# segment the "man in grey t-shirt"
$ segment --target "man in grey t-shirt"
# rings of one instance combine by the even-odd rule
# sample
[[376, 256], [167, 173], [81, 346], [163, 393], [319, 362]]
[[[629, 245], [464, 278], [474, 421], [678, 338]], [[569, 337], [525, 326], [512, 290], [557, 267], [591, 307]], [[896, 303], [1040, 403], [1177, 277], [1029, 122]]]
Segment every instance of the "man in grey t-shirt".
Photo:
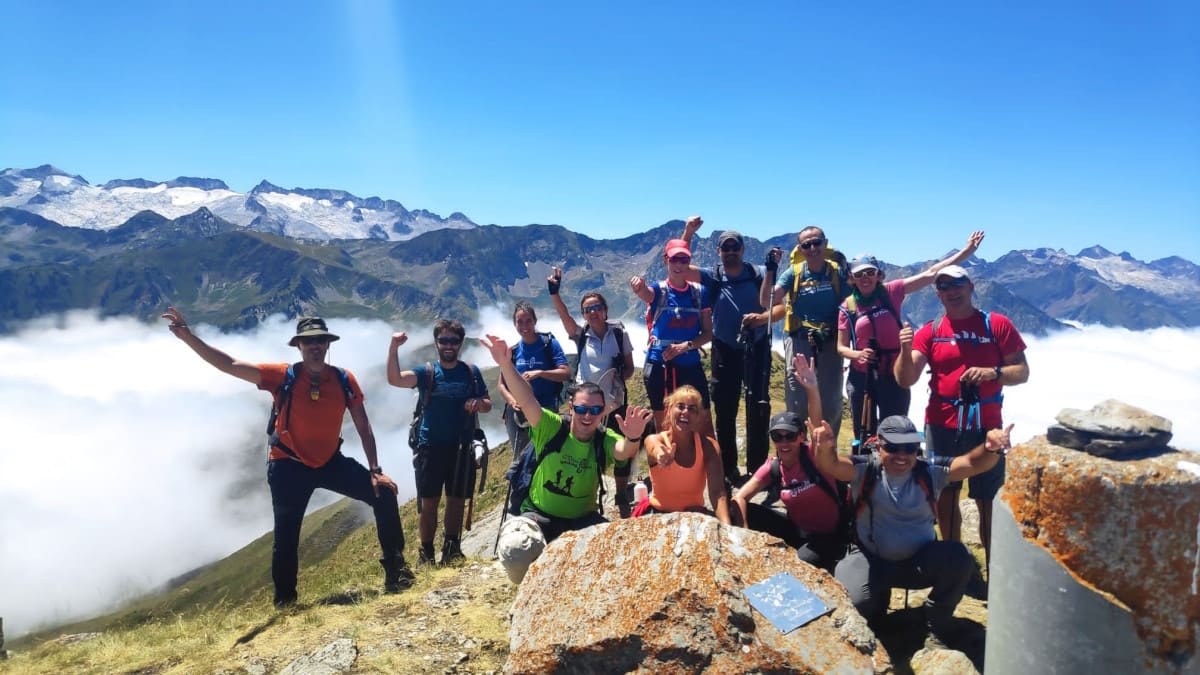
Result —
[[963, 543], [937, 540], [934, 529], [936, 497], [950, 481], [959, 481], [990, 469], [1010, 446], [1009, 435], [1013, 426], [989, 431], [984, 442], [964, 455], [930, 464], [919, 456], [922, 438], [909, 418], [897, 415], [886, 418], [878, 426], [878, 448], [873, 456], [837, 457], [831, 443], [815, 444], [817, 468], [851, 484], [851, 493], [864, 507], [858, 510], [856, 523], [859, 545], [836, 566], [835, 577], [845, 586], [857, 610], [870, 621], [880, 618], [886, 613], [892, 587], [915, 588], [932, 587], [924, 606], [929, 633], [946, 643], [953, 628], [952, 613], [962, 597], [975, 563]]

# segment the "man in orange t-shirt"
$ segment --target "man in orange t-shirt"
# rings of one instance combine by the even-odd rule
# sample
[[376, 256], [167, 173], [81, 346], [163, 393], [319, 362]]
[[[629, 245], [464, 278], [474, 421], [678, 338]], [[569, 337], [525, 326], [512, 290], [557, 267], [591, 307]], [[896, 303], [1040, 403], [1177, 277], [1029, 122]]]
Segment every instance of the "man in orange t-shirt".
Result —
[[[301, 318], [289, 345], [298, 348], [302, 361], [293, 368], [294, 380], [290, 395], [280, 397], [290, 364], [254, 364], [238, 360], [211, 346], [191, 332], [182, 313], [172, 306], [161, 316], [170, 322], [170, 331], [216, 369], [249, 382], [274, 395], [277, 414], [269, 442], [268, 483], [270, 487], [274, 517], [274, 539], [272, 553], [272, 574], [275, 588], [274, 603], [278, 608], [295, 603], [297, 596], [298, 547], [303, 516], [312, 492], [319, 487], [371, 504], [375, 514], [387, 592], [398, 592], [411, 586], [414, 576], [403, 559], [404, 537], [398, 511], [397, 486], [378, 465], [375, 438], [365, 410], [363, 393], [353, 375], [346, 371], [344, 388], [341, 371], [324, 363], [330, 343], [340, 338], [327, 330], [324, 320], [316, 317]], [[370, 469], [340, 453], [342, 420], [348, 409], [361, 440]]]

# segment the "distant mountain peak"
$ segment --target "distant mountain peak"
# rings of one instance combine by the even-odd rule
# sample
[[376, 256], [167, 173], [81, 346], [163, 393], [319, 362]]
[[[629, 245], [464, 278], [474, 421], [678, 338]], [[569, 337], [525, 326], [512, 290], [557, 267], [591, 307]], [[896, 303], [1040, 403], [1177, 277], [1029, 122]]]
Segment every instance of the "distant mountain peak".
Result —
[[254, 194], [273, 193], [286, 193], [287, 191], [280, 187], [275, 185], [264, 179], [251, 190], [249, 194], [256, 195]]
[[21, 169], [9, 168], [0, 173], [0, 176], [11, 176], [31, 179], [36, 180], [43, 180], [51, 176], [63, 176], [87, 184], [87, 181], [80, 176], [70, 174], [50, 164], [46, 164], [30, 169]]
[[1110, 251], [1099, 245], [1095, 245], [1081, 250], [1076, 257], [1098, 259], [1112, 257], [1114, 254]]
[[204, 190], [229, 190], [229, 188], [223, 180], [208, 178], [188, 177], [181, 176], [165, 184], [169, 188], [181, 187], [190, 188], [196, 188]]

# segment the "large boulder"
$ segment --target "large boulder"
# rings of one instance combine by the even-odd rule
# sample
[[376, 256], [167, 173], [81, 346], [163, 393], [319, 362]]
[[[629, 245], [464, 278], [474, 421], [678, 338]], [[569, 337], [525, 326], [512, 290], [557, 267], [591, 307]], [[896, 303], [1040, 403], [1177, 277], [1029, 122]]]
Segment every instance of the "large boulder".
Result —
[[[891, 672], [890, 657], [852, 605], [843, 587], [830, 575], [798, 560], [795, 551], [769, 535], [723, 525], [713, 518], [695, 513], [675, 513], [624, 520], [565, 534], [550, 544], [524, 577], [511, 610], [510, 651], [507, 673], [551, 672], [592, 673]], [[783, 571], [792, 574], [834, 611], [784, 635], [750, 605], [742, 590]]]

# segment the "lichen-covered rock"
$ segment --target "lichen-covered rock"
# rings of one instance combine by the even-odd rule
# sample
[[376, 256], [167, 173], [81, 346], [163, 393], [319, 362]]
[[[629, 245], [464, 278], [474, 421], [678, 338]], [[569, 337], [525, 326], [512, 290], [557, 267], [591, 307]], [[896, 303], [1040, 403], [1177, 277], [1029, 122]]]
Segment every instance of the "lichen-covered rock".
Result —
[[281, 675], [331, 675], [348, 671], [353, 667], [358, 655], [358, 649], [350, 638], [340, 638], [309, 654], [301, 657], [293, 661], [281, 671]]
[[910, 666], [915, 675], [977, 675], [978, 671], [964, 652], [953, 650], [924, 648], [913, 654], [910, 660]]
[[1135, 460], [1115, 461], [1056, 446], [1040, 436], [1014, 449], [1007, 457], [1007, 480], [1002, 494], [1026, 540], [1047, 550], [1076, 579], [1129, 609], [1148, 651], [1172, 662], [1200, 658], [1200, 549], [1200, 474], [1187, 470], [1200, 460], [1198, 453], [1168, 450]]
[[[721, 524], [711, 517], [693, 513], [676, 513], [625, 520], [566, 534], [554, 541], [529, 569], [511, 609], [510, 654], [505, 670], [511, 673], [544, 672], [600, 673], [891, 672], [890, 658], [850, 602], [843, 587], [828, 574], [799, 561], [794, 551], [768, 535]], [[742, 590], [781, 572], [790, 572], [834, 611], [785, 635], [751, 607]]]
[[1091, 410], [1063, 409], [1056, 418], [1059, 424], [1074, 430], [1109, 438], [1138, 438], [1148, 436], [1160, 436], [1165, 433], [1169, 442], [1172, 426], [1169, 420], [1145, 410], [1114, 399], [1108, 399], [1094, 406]]

